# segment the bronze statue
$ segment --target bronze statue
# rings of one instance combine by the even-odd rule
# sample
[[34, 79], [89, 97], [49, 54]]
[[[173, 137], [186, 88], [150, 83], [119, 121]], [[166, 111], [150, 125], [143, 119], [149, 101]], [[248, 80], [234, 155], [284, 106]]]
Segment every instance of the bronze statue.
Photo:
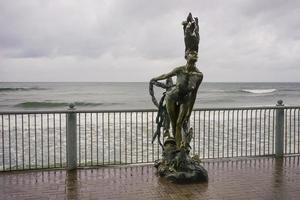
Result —
[[[163, 147], [163, 159], [156, 162], [156, 166], [160, 175], [165, 176], [169, 179], [175, 181], [179, 181], [188, 180], [192, 181], [207, 180], [207, 172], [198, 162], [198, 160], [193, 159], [189, 156], [190, 144], [189, 146], [193, 133], [193, 129], [188, 127], [188, 123], [196, 98], [198, 89], [203, 79], [203, 74], [197, 69], [196, 64], [198, 57], [198, 47], [200, 39], [199, 34], [198, 18], [193, 18], [191, 13], [188, 14], [187, 20], [182, 23], [184, 31], [185, 53], [186, 65], [175, 68], [170, 72], [151, 79], [149, 90], [153, 102], [158, 108], [158, 112], [156, 120], [157, 125], [157, 129], [153, 137], [153, 142], [157, 136], [159, 144]], [[159, 103], [157, 101], [154, 96], [153, 85], [166, 89]], [[165, 140], [163, 146], [160, 139], [161, 134], [161, 128], [163, 128]], [[176, 77], [176, 84], [173, 84], [172, 77]], [[170, 122], [172, 129], [172, 135], [169, 134]], [[166, 84], [158, 82], [162, 80], [167, 80]]]
[[172, 129], [173, 137], [175, 137], [176, 141], [177, 148], [186, 147], [187, 143], [185, 139], [186, 137], [181, 132], [184, 123], [187, 124], [194, 105], [199, 85], [201, 84], [203, 78], [203, 74], [196, 68], [195, 64], [197, 60], [197, 52], [191, 51], [186, 56], [187, 62], [185, 66], [178, 67], [166, 74], [157, 77], [152, 79], [151, 82], [167, 79], [171, 77], [176, 76], [177, 79], [176, 84], [172, 89], [166, 92], [165, 100], [166, 104], [167, 112], [170, 118]]

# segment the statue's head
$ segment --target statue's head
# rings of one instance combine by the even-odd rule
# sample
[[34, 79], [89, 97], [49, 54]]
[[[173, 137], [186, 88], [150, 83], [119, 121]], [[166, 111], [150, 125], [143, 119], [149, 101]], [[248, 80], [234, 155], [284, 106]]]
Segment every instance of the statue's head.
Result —
[[195, 51], [190, 51], [187, 55], [186, 57], [187, 61], [187, 62], [192, 63], [198, 62], [197, 61], [198, 57], [198, 53]]

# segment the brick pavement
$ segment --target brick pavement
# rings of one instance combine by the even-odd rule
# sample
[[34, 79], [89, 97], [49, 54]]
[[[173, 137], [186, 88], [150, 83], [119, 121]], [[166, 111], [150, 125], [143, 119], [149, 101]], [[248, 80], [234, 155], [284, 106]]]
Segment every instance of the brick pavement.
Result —
[[149, 199], [174, 199], [178, 200], [189, 199], [279, 199], [300, 199], [300, 157], [297, 156], [293, 157], [286, 157], [282, 160], [277, 160], [273, 158], [251, 158], [235, 160], [231, 159], [217, 160], [207, 161], [203, 163], [209, 174], [209, 183], [187, 184], [174, 184], [156, 176], [155, 169], [152, 165], [140, 166], [102, 167], [90, 169], [80, 169], [70, 172], [63, 170], [35, 171], [5, 172], [0, 172], [0, 199], [6, 200], [15, 199], [35, 199], [39, 200], [46, 199], [73, 199], [77, 200], [86, 199], [140, 199], [144, 200]]

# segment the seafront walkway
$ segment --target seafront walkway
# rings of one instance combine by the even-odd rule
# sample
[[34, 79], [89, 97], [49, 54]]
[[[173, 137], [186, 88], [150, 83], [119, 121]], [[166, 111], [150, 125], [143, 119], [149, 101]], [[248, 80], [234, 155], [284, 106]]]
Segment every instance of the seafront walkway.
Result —
[[0, 173], [0, 199], [6, 200], [45, 199], [76, 199], [80, 200], [89, 199], [128, 199], [132, 200], [151, 199], [172, 199], [176, 200], [193, 199], [226, 199], [230, 200], [237, 199], [299, 199], [300, 195], [300, 156], [289, 156], [282, 159], [276, 159], [273, 157], [261, 157], [237, 159], [221, 159], [207, 160], [203, 162], [204, 167], [208, 170], [209, 176], [209, 183], [185, 184], [175, 184], [158, 177], [155, 173], [155, 168], [151, 165], [139, 165], [91, 168], [85, 168], [69, 171], [63, 169], [49, 170], [36, 170], [26, 171], [4, 172]]

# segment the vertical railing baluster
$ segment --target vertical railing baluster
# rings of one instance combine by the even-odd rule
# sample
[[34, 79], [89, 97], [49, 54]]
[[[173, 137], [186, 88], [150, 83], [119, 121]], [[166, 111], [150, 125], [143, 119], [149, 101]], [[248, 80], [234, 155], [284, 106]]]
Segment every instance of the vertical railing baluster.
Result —
[[[68, 118], [67, 120], [68, 116], [68, 113], [63, 114], [65, 115], [65, 124], [64, 122], [65, 130], [65, 162], [66, 160], [65, 164], [65, 168], [69, 167], [68, 166], [68, 155], [69, 157], [67, 150], [68, 146], [67, 148], [67, 134], [69, 130], [68, 129]], [[76, 121], [77, 125], [79, 123]], [[78, 120], [78, 118], [76, 115], [77, 119], [75, 119]], [[76, 151], [77, 154], [79, 151]], [[77, 140], [78, 141], [79, 141], [78, 137]], [[77, 133], [79, 132], [78, 130]], [[78, 159], [78, 154], [77, 157]], [[79, 164], [78, 165], [79, 167]]]
[[[22, 168], [24, 171], [25, 163], [24, 148], [24, 118], [22, 113], [21, 117], [22, 129], [22, 166], [23, 164]], [[2, 116], [2, 121], [3, 119], [3, 114]], [[4, 144], [3, 147], [4, 148]], [[2, 150], [4, 151], [4, 149]], [[4, 135], [4, 132], [3, 133]], [[3, 155], [4, 157], [4, 154]]]
[[[29, 155], [29, 169], [31, 169], [31, 150], [30, 152], [31, 148], [30, 150], [31, 146], [30, 141], [31, 140], [30, 129], [30, 116], [28, 113], [28, 122], [27, 120], [28, 126], [28, 141], [29, 153], [28, 157]], [[49, 143], [48, 146], [49, 148]], [[48, 167], [49, 169], [49, 164]]]
[[264, 141], [263, 145], [264, 143], [263, 148], [263, 155], [267, 154], [266, 153], [265, 150], [266, 142], [265, 144], [266, 136], [265, 138], [266, 134], [266, 111], [264, 108], [263, 112], [264, 110], [264, 124], [263, 122], [264, 126]]
[[201, 134], [201, 112], [199, 109], [198, 114], [199, 112], [198, 117], [198, 130], [199, 128], [198, 135], [198, 154], [200, 158], [201, 154], [200, 156], [201, 141], [200, 142]]
[[62, 126], [61, 119], [61, 115], [62, 115], [60, 112], [59, 117], [59, 127], [60, 141], [60, 167], [62, 167], [62, 131], [61, 124]]
[[[133, 162], [133, 148], [132, 147], [133, 139], [132, 124], [132, 112], [130, 112], [130, 136], [131, 134], [130, 141], [130, 148], [131, 150], [130, 157], [131, 155], [130, 159], [132, 165]], [[147, 130], [148, 132], [148, 129]]]
[[127, 164], [128, 163], [127, 160], [127, 112], [123, 113], [125, 114], [125, 163]]
[[[104, 134], [105, 134], [104, 131], [105, 131], [104, 124], [104, 112], [102, 112], [102, 119], [101, 117], [102, 121], [102, 125], [101, 123], [102, 131], [102, 162], [103, 166], [105, 162], [105, 144], [104, 137], [105, 139]], [[120, 119], [120, 123], [121, 125], [121, 121]], [[120, 136], [121, 138], [121, 133]], [[121, 143], [120, 144], [121, 146]], [[121, 157], [121, 154], [120, 155]]]
[[252, 150], [253, 143], [251, 142], [253, 141], [252, 138], [253, 137], [252, 130], [253, 129], [252, 125], [253, 127], [252, 120], [253, 122], [252, 115], [253, 117], [252, 113], [253, 114], [251, 109], [250, 114], [250, 155], [252, 156], [253, 155]]
[[136, 120], [135, 118], [136, 126], [136, 163], [138, 163], [138, 112], [136, 112]]
[[239, 129], [238, 131], [239, 125], [239, 110], [237, 110], [237, 121], [236, 119], [237, 123], [236, 128], [237, 126], [236, 131], [236, 157], [238, 157], [238, 148], [239, 150], [238, 143], [239, 139], [238, 134], [239, 136]]
[[296, 142], [295, 144], [296, 140], [296, 109], [292, 109], [294, 110], [294, 124], [293, 122], [294, 126], [294, 134], [293, 138], [294, 142], [294, 152], [292, 153], [296, 153]]
[[122, 163], [122, 155], [121, 157], [122, 153], [122, 144], [121, 129], [121, 112], [119, 112], [119, 142], [120, 146], [119, 150], [120, 164]]
[[194, 117], [193, 128], [193, 134], [195, 134], [191, 137], [193, 137], [193, 155], [195, 155], [195, 151], [196, 147], [195, 148], [196, 137], [196, 133], [195, 135], [196, 131], [196, 123], [195, 125], [196, 121], [196, 111], [193, 112]]
[[81, 148], [81, 113], [78, 113], [78, 143], [79, 147], [78, 151], [79, 161], [79, 166], [80, 166], [82, 165], [81, 154], [82, 153]]
[[108, 111], [107, 115], [107, 119], [108, 129], [108, 164], [110, 164], [110, 136], [111, 138], [110, 133], [110, 114]]
[[208, 158], [210, 158], [210, 115], [211, 111], [208, 111]]
[[222, 126], [223, 124], [222, 129], [222, 139], [223, 137], [222, 144], [222, 157], [224, 157], [224, 153], [225, 147], [224, 148], [225, 142], [224, 134], [225, 135], [224, 133], [225, 129], [225, 110], [223, 110], [222, 115]]
[[90, 145], [91, 143], [91, 153], [90, 151], [91, 155], [90, 157], [91, 159], [91, 165], [93, 165], [93, 128], [92, 123], [93, 125], [92, 117], [93, 119], [93, 113], [90, 113], [90, 128], [91, 140]]
[[96, 150], [97, 164], [98, 166], [99, 164], [99, 129], [98, 131], [99, 127], [99, 120], [98, 122], [99, 118], [98, 116], [99, 114], [97, 111], [96, 116], [96, 142], [97, 146]]
[[218, 146], [217, 150], [218, 148], [218, 159], [220, 157], [219, 153], [220, 154], [219, 148], [220, 144], [220, 110], [218, 110], [218, 135], [217, 133], [218, 137], [217, 142]]
[[269, 113], [268, 111], [268, 155], [270, 155], [270, 145], [271, 147], [270, 142], [270, 131], [271, 133], [270, 127], [270, 123], [271, 123], [270, 121], [271, 117], [271, 112], [270, 114], [271, 110], [269, 109], [268, 108]]
[[[152, 136], [154, 132], [154, 112], [151, 112], [151, 131], [152, 135], [151, 133]], [[152, 162], [154, 162], [154, 144], [152, 141]]]
[[298, 109], [298, 152], [296, 153], [300, 153], [300, 110], [298, 107], [297, 111]]
[[84, 152], [85, 158], [85, 166], [87, 166], [87, 122], [86, 113], [84, 113], [84, 140], [85, 148]]
[[288, 116], [290, 123], [288, 130], [290, 131], [288, 131], [290, 134], [289, 139], [290, 143], [289, 148], [290, 149], [289, 154], [292, 153], [292, 109], [289, 109], [289, 118]]
[[254, 120], [255, 118], [255, 123], [254, 128], [255, 126], [254, 140], [254, 149], [255, 151], [254, 155], [257, 156], [257, 110], [255, 110], [255, 116]]
[[115, 123], [116, 119], [115, 116], [115, 112], [113, 112], [113, 129], [114, 143], [114, 164], [116, 164], [116, 130]]
[[143, 116], [144, 112], [141, 112], [141, 137], [142, 135], [141, 139], [142, 145], [141, 144], [142, 154], [142, 163], [144, 163], [144, 139], [143, 134], [144, 136], [143, 123]]
[[244, 136], [243, 138], [244, 134], [243, 136], [244, 132], [244, 110], [240, 111], [242, 112], [241, 115], [241, 138], [240, 136], [241, 140], [240, 138], [241, 141], [240, 156], [243, 156], [244, 154], [243, 146], [243, 142]]
[[227, 157], [229, 157], [229, 149], [230, 147], [229, 142], [230, 144], [229, 132], [230, 128], [229, 130], [230, 120], [230, 112], [231, 111], [227, 110]]
[[288, 111], [287, 109], [284, 114], [285, 116], [284, 120], [285, 122], [285, 127], [284, 125], [285, 129], [284, 136], [285, 134], [284, 141], [284, 145], [285, 143], [284, 148], [285, 149], [284, 153], [288, 153], [287, 149], [288, 145], [288, 138], [287, 123], [287, 117], [288, 119], [287, 115]]
[[288, 109], [289, 113], [288, 119], [289, 121], [289, 125], [288, 129], [289, 135], [289, 154], [293, 153], [292, 152], [292, 111], [291, 113], [292, 109]]
[[50, 152], [49, 137], [49, 115], [47, 112], [47, 153], [48, 163], [46, 164], [48, 164], [47, 168], [49, 168], [50, 164]]
[[146, 130], [147, 138], [147, 152], [146, 150], [147, 154], [147, 163], [149, 163], [149, 154], [148, 156], [149, 152], [149, 137], [148, 126], [148, 122], [149, 118], [148, 120], [148, 114], [150, 113], [146, 112], [147, 115], [146, 120], [146, 128], [147, 132]]
[[36, 114], [34, 114], [34, 129], [35, 133], [34, 133], [35, 147], [35, 168], [37, 168], [37, 136], [36, 121]]
[[[5, 143], [4, 138], [5, 140], [4, 133], [5, 135], [4, 130], [4, 118], [2, 113], [1, 118], [2, 122], [1, 120], [2, 128], [1, 126], [2, 130], [2, 159], [3, 167], [3, 171], [5, 171], [5, 150], [4, 145]], [[23, 170], [24, 168], [24, 157], [23, 159]], [[23, 154], [24, 156], [24, 151]]]
[[15, 146], [16, 160], [16, 169], [18, 169], [18, 146], [17, 137], [18, 139], [17, 132], [17, 116], [15, 113], [15, 140], [16, 138]]
[[234, 110], [232, 110], [232, 148], [231, 152], [232, 150], [231, 154], [232, 152], [232, 158], [234, 154]]
[[206, 118], [206, 112], [204, 109], [204, 118], [203, 122], [204, 120], [203, 127], [203, 158], [207, 158], [205, 156], [205, 147], [206, 149], [205, 142], [205, 132]]
[[272, 116], [273, 114], [273, 122], [272, 126], [273, 124], [272, 129], [273, 129], [272, 132], [273, 137], [272, 140], [272, 154], [275, 154], [275, 114], [276, 110], [274, 108], [273, 112]]
[[245, 123], [246, 127], [244, 128], [246, 128], [245, 132], [246, 136], [246, 140], [245, 147], [246, 151], [245, 155], [248, 156], [248, 108], [246, 111], [246, 123], [245, 121], [246, 125]]
[[56, 167], [56, 143], [55, 136], [56, 135], [55, 131], [56, 133], [55, 128], [56, 128], [55, 125], [55, 113], [53, 113], [53, 142], [54, 150], [53, 148], [54, 154], [54, 167]]
[[9, 138], [8, 136], [9, 140], [9, 168], [11, 171], [11, 127], [10, 114], [8, 114], [8, 128]]
[[213, 111], [213, 149], [212, 147], [213, 151], [213, 158], [215, 158], [215, 153], [214, 155], [215, 147], [214, 149], [215, 143], [215, 111]]
[[[160, 159], [160, 146], [157, 141], [156, 145], [157, 143], [157, 159]], [[158, 111], [157, 114], [158, 116]], [[175, 135], [174, 136], [175, 138]]]
[[259, 117], [260, 115], [259, 120], [260, 120], [259, 123], [259, 152], [258, 150], [260, 156], [261, 154], [261, 139], [262, 125], [262, 110], [259, 110]]

